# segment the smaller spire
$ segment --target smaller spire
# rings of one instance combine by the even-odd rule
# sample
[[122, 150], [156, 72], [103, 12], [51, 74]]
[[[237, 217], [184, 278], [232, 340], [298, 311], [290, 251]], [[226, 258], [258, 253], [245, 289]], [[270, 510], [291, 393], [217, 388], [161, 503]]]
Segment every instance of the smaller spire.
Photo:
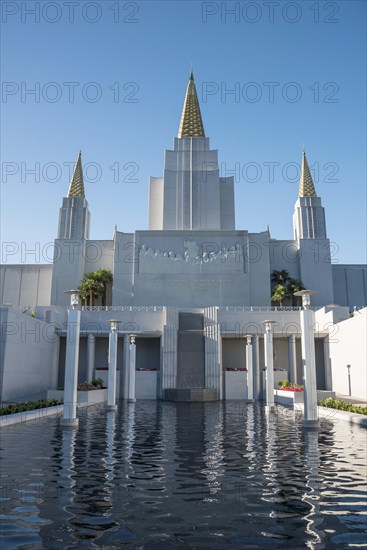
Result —
[[311, 174], [307, 160], [306, 155], [303, 149], [302, 156], [301, 175], [300, 180], [299, 193], [299, 197], [304, 197], [311, 196], [315, 197], [317, 196]]
[[68, 193], [67, 197], [85, 197], [84, 184], [81, 156], [81, 152], [80, 150], [77, 160], [72, 178], [70, 184]]

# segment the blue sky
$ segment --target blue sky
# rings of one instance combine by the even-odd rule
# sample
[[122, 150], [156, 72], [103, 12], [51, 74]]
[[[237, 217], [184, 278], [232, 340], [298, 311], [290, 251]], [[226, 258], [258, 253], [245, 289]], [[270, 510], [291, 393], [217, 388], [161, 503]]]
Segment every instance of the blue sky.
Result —
[[[270, 8], [267, 2], [124, 2], [105, 0], [101, 2], [74, 1], [74, 19], [66, 2], [2, 2], [2, 126], [2, 241], [15, 243], [13, 255], [8, 255], [8, 263], [42, 261], [42, 257], [24, 253], [39, 243], [40, 250], [56, 237], [58, 212], [69, 185], [69, 166], [82, 148], [83, 164], [88, 166], [86, 193], [92, 217], [91, 238], [111, 239], [115, 223], [121, 231], [129, 232], [147, 227], [148, 177], [162, 175], [164, 149], [170, 149], [178, 128], [191, 62], [194, 70], [206, 134], [218, 151], [223, 175], [236, 171], [236, 227], [254, 232], [263, 231], [268, 223], [273, 237], [280, 239], [293, 238], [292, 215], [298, 189], [298, 168], [303, 144], [315, 176], [315, 186], [326, 210], [328, 236], [336, 246], [333, 260], [342, 263], [366, 262], [365, 107], [366, 79], [366, 3], [361, 1], [333, 2], [275, 2]], [[36, 15], [27, 12], [38, 7]], [[37, 95], [25, 93], [33, 88]]]

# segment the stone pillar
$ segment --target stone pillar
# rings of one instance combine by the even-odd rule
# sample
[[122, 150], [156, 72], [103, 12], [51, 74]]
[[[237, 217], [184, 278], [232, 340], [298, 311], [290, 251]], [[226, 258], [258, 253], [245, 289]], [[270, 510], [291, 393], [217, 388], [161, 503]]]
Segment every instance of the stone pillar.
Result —
[[81, 312], [78, 308], [79, 304], [79, 296], [80, 292], [76, 290], [71, 290], [64, 293], [71, 295], [71, 309], [68, 310], [67, 337], [66, 352], [64, 390], [64, 408], [63, 417], [61, 420], [61, 424], [66, 427], [77, 427], [79, 422], [76, 416], [77, 394], [78, 369], [79, 357], [80, 322]]
[[304, 290], [294, 294], [298, 296], [302, 296], [303, 308], [300, 313], [302, 346], [302, 361], [304, 389], [304, 416], [303, 425], [306, 427], [318, 427], [317, 394], [316, 371], [314, 332], [314, 313], [310, 308], [310, 296], [316, 293], [316, 291]]
[[220, 384], [219, 387], [219, 399], [223, 401], [223, 372], [222, 351], [222, 336], [220, 330], [220, 326], [218, 323], [218, 360]]
[[178, 332], [176, 326], [168, 325], [164, 325], [162, 337], [162, 346], [161, 350], [162, 356], [162, 380], [161, 378], [163, 395], [165, 389], [176, 388], [177, 378], [177, 348]]
[[274, 321], [265, 320], [264, 322], [265, 326], [264, 343], [265, 366], [266, 374], [266, 406], [271, 409], [274, 405], [274, 376], [273, 345], [273, 341], [272, 324], [274, 324]]
[[87, 343], [87, 381], [90, 382], [95, 378], [94, 370], [95, 358], [95, 339], [94, 335], [90, 334], [88, 334]]
[[324, 337], [323, 342], [324, 361], [325, 381], [325, 389], [331, 391], [332, 391], [332, 371], [331, 366], [330, 351], [329, 336], [325, 338]]
[[130, 402], [136, 402], [135, 393], [135, 387], [136, 365], [136, 351], [135, 336], [130, 334], [129, 363], [129, 389], [128, 398]]
[[297, 372], [296, 349], [296, 339], [295, 335], [290, 335], [288, 338], [288, 351], [289, 373], [289, 381], [293, 384], [297, 383]]
[[124, 400], [129, 398], [129, 380], [130, 358], [130, 336], [126, 334], [124, 335], [123, 350], [123, 366], [121, 383], [120, 394]]
[[210, 388], [218, 391], [218, 397], [220, 397], [221, 381], [221, 362], [219, 359], [220, 344], [219, 346], [220, 331], [217, 319], [218, 317], [218, 308], [216, 307], [204, 308], [204, 325], [205, 347], [205, 388]]
[[116, 379], [117, 357], [118, 337], [117, 328], [119, 321], [115, 320], [110, 320], [109, 322], [111, 325], [111, 330], [109, 334], [109, 347], [108, 370], [108, 391], [107, 410], [117, 410], [116, 399]]
[[252, 337], [247, 335], [246, 356], [247, 378], [247, 400], [252, 402], [254, 398], [253, 383], [254, 378], [253, 373], [253, 356]]
[[260, 359], [259, 336], [255, 335], [257, 336], [253, 336], [253, 359], [254, 381], [254, 398], [259, 401], [262, 397], [261, 392], [261, 382]]

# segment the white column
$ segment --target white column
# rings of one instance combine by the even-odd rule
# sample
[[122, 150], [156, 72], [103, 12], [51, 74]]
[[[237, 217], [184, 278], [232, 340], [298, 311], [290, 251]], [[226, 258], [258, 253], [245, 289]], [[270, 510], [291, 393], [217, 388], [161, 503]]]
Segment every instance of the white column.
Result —
[[296, 350], [296, 339], [295, 335], [290, 335], [288, 338], [288, 351], [289, 373], [289, 380], [292, 384], [297, 383], [297, 373]]
[[125, 334], [123, 345], [123, 370], [122, 374], [123, 374], [121, 382], [122, 386], [120, 389], [120, 395], [122, 395], [123, 399], [129, 399], [129, 380], [130, 358], [130, 336]]
[[88, 334], [87, 343], [87, 381], [90, 382], [95, 378], [94, 372], [95, 354], [95, 339], [94, 335], [90, 334]]
[[253, 401], [254, 397], [253, 384], [254, 377], [253, 372], [253, 356], [252, 337], [247, 335], [246, 356], [247, 378], [247, 401]]
[[68, 310], [67, 337], [64, 388], [64, 408], [63, 417], [60, 423], [66, 427], [77, 427], [79, 422], [76, 416], [77, 394], [78, 365], [79, 361], [79, 350], [80, 324], [81, 312], [78, 308], [79, 304], [79, 292], [75, 290], [65, 292], [71, 296], [71, 309]]
[[117, 357], [118, 338], [117, 327], [119, 321], [115, 320], [110, 320], [111, 328], [109, 335], [109, 347], [108, 370], [108, 393], [107, 410], [117, 410], [116, 399], [116, 379]]
[[259, 401], [262, 397], [261, 392], [261, 382], [260, 359], [259, 336], [253, 336], [253, 347], [254, 357], [253, 361], [254, 381], [254, 398]]
[[220, 326], [218, 323], [218, 363], [220, 380], [219, 385], [219, 400], [223, 400], [224, 396], [223, 395], [223, 372], [222, 351], [222, 336], [220, 330]]
[[266, 374], [266, 406], [270, 408], [274, 406], [274, 376], [273, 367], [274, 369], [273, 360], [273, 341], [272, 324], [275, 322], [266, 320], [264, 322], [265, 326], [264, 343], [265, 366]]
[[129, 392], [128, 397], [130, 402], [136, 402], [135, 393], [135, 380], [136, 372], [135, 374], [136, 368], [136, 351], [135, 336], [131, 334], [130, 339], [130, 345], [129, 352], [130, 350], [129, 371]]
[[302, 296], [303, 308], [300, 313], [302, 346], [302, 362], [303, 372], [304, 394], [304, 419], [303, 423], [305, 427], [316, 427], [318, 423], [317, 398], [316, 369], [314, 331], [314, 313], [310, 308], [310, 296], [316, 293], [315, 291], [303, 290], [294, 294]]
[[331, 362], [330, 353], [329, 336], [327, 336], [323, 341], [324, 360], [325, 380], [325, 389], [331, 391], [332, 391], [332, 375]]

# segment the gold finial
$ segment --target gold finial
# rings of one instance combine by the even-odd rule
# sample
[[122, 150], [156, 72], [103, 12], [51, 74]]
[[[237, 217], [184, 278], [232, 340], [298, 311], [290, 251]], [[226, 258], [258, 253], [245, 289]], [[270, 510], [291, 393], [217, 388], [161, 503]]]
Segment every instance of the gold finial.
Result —
[[302, 156], [301, 175], [300, 180], [299, 193], [299, 197], [303, 197], [310, 196], [316, 197], [317, 196], [311, 174], [304, 149], [303, 148]]
[[85, 197], [84, 184], [81, 156], [81, 152], [80, 150], [78, 157], [70, 184], [68, 193], [67, 197]]
[[192, 68], [191, 69], [189, 81], [187, 88], [178, 135], [179, 138], [190, 137], [205, 137], [204, 129], [200, 111], [200, 109]]

